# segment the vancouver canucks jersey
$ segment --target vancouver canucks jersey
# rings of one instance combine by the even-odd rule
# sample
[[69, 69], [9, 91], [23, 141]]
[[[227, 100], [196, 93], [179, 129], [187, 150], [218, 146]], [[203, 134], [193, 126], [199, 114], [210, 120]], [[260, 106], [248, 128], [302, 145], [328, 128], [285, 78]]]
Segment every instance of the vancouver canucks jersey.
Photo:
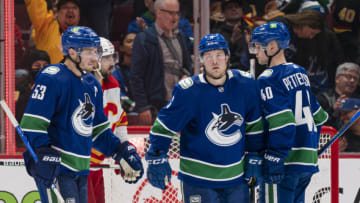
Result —
[[119, 139], [111, 132], [107, 118], [104, 113], [103, 108], [103, 96], [100, 84], [92, 74], [85, 74], [81, 79], [77, 77], [63, 64], [55, 64], [43, 68], [39, 73], [36, 79], [35, 84], [24, 115], [21, 122], [21, 127], [33, 148], [49, 145], [60, 152], [61, 158], [61, 169], [62, 173], [78, 174], [88, 174], [90, 162], [90, 154], [92, 146], [107, 156], [111, 155], [119, 143]]
[[263, 114], [265, 118], [268, 127], [267, 148], [283, 154], [285, 161], [285, 168], [287, 172], [318, 172], [318, 158], [317, 151], [321, 126], [327, 119], [328, 115], [321, 107], [314, 96], [311, 91], [309, 79], [304, 68], [292, 63], [285, 63], [265, 70], [258, 78], [257, 83], [261, 93]]
[[254, 79], [248, 73], [237, 70], [229, 70], [227, 73], [227, 79], [223, 86], [214, 86], [208, 83], [203, 74], [184, 79], [175, 85], [172, 98], [167, 105], [160, 111], [156, 120], [150, 132], [151, 147], [155, 150], [167, 151], [172, 137], [177, 136], [180, 131], [180, 169], [178, 177], [185, 182], [204, 187], [220, 188], [233, 186], [243, 181], [244, 165], [244, 154], [245, 150], [254, 152], [263, 149], [263, 126], [259, 102], [259, 97]]

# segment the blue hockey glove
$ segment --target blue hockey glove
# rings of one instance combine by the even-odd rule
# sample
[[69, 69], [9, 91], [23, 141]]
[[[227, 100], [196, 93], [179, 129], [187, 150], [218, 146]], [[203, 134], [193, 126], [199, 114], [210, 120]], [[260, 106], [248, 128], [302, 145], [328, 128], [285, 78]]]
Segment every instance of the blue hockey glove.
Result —
[[144, 171], [141, 159], [137, 153], [135, 147], [127, 141], [125, 142], [120, 144], [113, 156], [113, 159], [119, 163], [121, 170], [121, 174], [124, 179], [125, 182], [128, 183], [132, 184], [137, 182], [143, 175]]
[[172, 171], [170, 166], [168, 162], [168, 158], [167, 153], [163, 151], [157, 152], [152, 151], [150, 147], [150, 150], [145, 154], [145, 158], [148, 164], [147, 174], [147, 178], [152, 186], [156, 187], [162, 190], [166, 190], [166, 186], [171, 180], [171, 173]]
[[36, 182], [45, 186], [48, 188], [50, 187], [54, 180], [60, 173], [61, 159], [60, 155], [56, 150], [49, 147], [42, 147], [35, 150], [38, 160], [37, 164], [35, 162], [28, 151], [25, 151], [23, 155], [24, 157], [26, 168], [30, 176], [32, 176], [36, 181]]
[[262, 175], [263, 167], [263, 157], [261, 156], [256, 152], [249, 152], [245, 157], [245, 180], [249, 183], [247, 184], [252, 185], [261, 182], [263, 174]]
[[285, 173], [284, 166], [284, 158], [278, 153], [270, 150], [266, 152], [264, 156], [264, 174], [265, 182], [269, 184], [277, 184], [281, 182], [284, 177]]

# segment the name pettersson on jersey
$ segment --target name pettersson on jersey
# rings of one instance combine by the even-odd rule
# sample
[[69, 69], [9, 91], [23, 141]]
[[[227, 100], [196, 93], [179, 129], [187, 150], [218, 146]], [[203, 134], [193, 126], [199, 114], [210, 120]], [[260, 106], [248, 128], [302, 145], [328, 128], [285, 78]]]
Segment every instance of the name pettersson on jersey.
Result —
[[242, 125], [244, 120], [242, 116], [238, 113], [232, 112], [228, 104], [221, 104], [221, 113], [218, 115], [212, 112], [213, 118], [208, 124], [205, 133], [209, 140], [213, 143], [220, 146], [230, 146], [236, 144], [242, 138], [242, 134], [238, 126]]

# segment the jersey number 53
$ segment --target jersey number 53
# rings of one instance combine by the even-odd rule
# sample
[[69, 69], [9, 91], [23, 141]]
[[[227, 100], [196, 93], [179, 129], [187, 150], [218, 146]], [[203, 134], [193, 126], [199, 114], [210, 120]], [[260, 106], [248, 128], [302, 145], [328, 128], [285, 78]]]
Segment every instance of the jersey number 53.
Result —
[[32, 99], [36, 99], [43, 100], [45, 95], [46, 89], [47, 87], [45, 85], [41, 85], [37, 84], [34, 88], [33, 92], [31, 96]]

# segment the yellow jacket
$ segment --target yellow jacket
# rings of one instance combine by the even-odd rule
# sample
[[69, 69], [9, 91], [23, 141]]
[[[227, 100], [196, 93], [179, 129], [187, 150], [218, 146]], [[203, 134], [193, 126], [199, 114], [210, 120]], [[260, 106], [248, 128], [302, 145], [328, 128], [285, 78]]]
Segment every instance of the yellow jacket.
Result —
[[53, 11], [47, 9], [47, 4], [45, 0], [25, 0], [25, 2], [30, 19], [33, 25], [32, 35], [37, 49], [46, 51], [49, 55], [52, 64], [60, 62], [63, 58], [63, 54], [61, 50], [61, 41], [60, 26], [58, 22], [54, 17]]

